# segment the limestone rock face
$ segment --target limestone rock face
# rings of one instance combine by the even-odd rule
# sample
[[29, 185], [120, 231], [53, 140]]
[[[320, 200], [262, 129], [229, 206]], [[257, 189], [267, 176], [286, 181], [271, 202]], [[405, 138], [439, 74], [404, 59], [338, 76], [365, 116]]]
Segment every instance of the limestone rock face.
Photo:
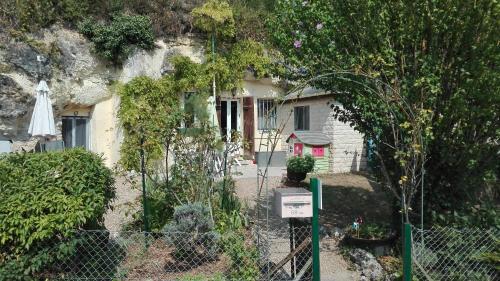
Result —
[[[8, 46], [6, 54], [6, 62], [11, 64], [15, 69], [20, 71], [31, 77], [35, 78], [39, 77], [45, 79], [49, 79], [52, 74], [52, 69], [51, 62], [50, 58], [44, 56], [39, 52], [32, 47], [25, 43], [21, 42], [14, 42]], [[40, 59], [40, 63], [37, 59], [38, 55]]]
[[88, 108], [110, 98], [113, 94], [110, 90], [110, 85], [115, 82], [125, 83], [138, 76], [144, 75], [157, 79], [173, 70], [169, 59], [175, 55], [183, 55], [191, 57], [194, 62], [201, 62], [204, 54], [204, 45], [200, 40], [187, 36], [156, 41], [156, 48], [150, 51], [136, 50], [120, 67], [114, 66], [96, 56], [94, 52], [92, 43], [76, 31], [67, 29], [60, 26], [54, 26], [32, 34], [25, 34], [21, 37], [14, 38], [8, 33], [0, 32], [0, 138], [14, 139], [20, 141], [28, 141], [30, 137], [27, 132], [36, 95], [35, 88], [40, 79], [46, 80], [50, 89], [50, 96], [55, 117], [56, 127], [61, 127], [61, 116], [64, 111], [80, 107]]
[[0, 123], [0, 137], [9, 139], [19, 134], [23, 133], [24, 128], [27, 136], [27, 127], [25, 124], [29, 125], [29, 119], [28, 114], [34, 104], [34, 97], [28, 93], [24, 92], [22, 88], [10, 77], [0, 74], [0, 120], [3, 120]]

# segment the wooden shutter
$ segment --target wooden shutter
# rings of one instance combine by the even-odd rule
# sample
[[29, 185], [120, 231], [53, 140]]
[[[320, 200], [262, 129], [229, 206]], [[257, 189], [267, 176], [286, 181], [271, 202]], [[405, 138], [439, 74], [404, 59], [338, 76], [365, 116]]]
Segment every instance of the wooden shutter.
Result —
[[243, 123], [244, 121], [243, 135], [244, 139], [247, 144], [247, 147], [245, 147], [245, 155], [252, 157], [254, 157], [255, 150], [254, 137], [255, 128], [254, 127], [254, 97], [243, 97]]

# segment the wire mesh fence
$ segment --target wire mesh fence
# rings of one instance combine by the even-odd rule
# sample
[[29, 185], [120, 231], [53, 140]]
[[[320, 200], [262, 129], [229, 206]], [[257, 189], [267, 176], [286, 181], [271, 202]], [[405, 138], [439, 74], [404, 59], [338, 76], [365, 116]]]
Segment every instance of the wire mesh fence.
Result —
[[497, 227], [487, 230], [471, 229], [436, 228], [429, 230], [423, 230], [416, 228], [412, 228], [412, 245], [413, 251], [412, 255], [414, 274], [419, 280], [499, 280], [499, 265], [492, 260], [494, 255], [498, 256], [500, 249], [500, 231]]
[[[290, 240], [286, 239], [269, 241], [262, 238], [259, 248], [256, 243], [256, 236], [246, 232], [228, 233], [221, 235], [214, 232], [208, 233], [161, 233], [90, 231], [78, 231], [72, 239], [75, 246], [63, 257], [56, 258], [56, 262], [35, 276], [36, 279], [45, 280], [182, 280], [190, 281], [205, 280], [221, 281], [228, 280], [311, 280], [309, 273], [311, 247], [309, 233], [297, 228], [298, 235], [305, 235], [302, 241], [297, 240], [298, 245], [294, 245], [294, 255], [290, 258]], [[46, 255], [52, 255], [49, 250]]]
[[311, 230], [311, 226], [302, 226], [298, 227], [293, 227], [291, 232], [289, 228], [282, 228], [280, 232], [262, 230], [255, 234], [258, 239], [259, 251], [262, 267], [262, 280], [298, 280], [307, 281], [312, 280], [312, 255]]

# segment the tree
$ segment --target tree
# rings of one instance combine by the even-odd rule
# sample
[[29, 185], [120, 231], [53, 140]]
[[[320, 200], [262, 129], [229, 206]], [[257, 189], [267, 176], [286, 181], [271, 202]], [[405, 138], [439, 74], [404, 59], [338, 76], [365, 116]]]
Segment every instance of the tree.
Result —
[[472, 1], [383, 1], [379, 0], [359, 1], [302, 1], [278, 1], [274, 15], [269, 22], [272, 39], [287, 59], [287, 63], [300, 71], [289, 72], [291, 79], [300, 80], [322, 77], [311, 81], [312, 85], [335, 93], [335, 99], [344, 104], [344, 109], [336, 108], [337, 116], [350, 123], [375, 142], [382, 166], [386, 168], [386, 183], [399, 194], [408, 187], [410, 204], [425, 174], [425, 191], [427, 210], [456, 210], [482, 199], [498, 199], [499, 157], [500, 131], [499, 127], [500, 99], [498, 65], [500, 54], [496, 41], [499, 37], [498, 20], [500, 8], [497, 1], [488, 0]]

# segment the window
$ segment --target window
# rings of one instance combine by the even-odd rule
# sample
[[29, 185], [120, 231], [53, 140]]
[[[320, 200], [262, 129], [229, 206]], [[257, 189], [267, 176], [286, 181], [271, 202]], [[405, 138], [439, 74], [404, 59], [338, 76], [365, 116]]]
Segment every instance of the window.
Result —
[[276, 129], [276, 112], [275, 101], [271, 99], [258, 99], [257, 101], [258, 113], [258, 129], [261, 130], [265, 130]]
[[322, 146], [313, 146], [312, 151], [313, 158], [314, 157], [324, 157], [324, 147]]
[[62, 116], [62, 136], [64, 141], [64, 145], [66, 148], [79, 147], [83, 147], [89, 150], [89, 117], [71, 116]]
[[294, 107], [294, 129], [297, 130], [301, 130], [305, 131], [309, 130], [309, 106], [297, 106], [299, 107]]
[[301, 143], [294, 143], [294, 156], [302, 156], [303, 150], [303, 144]]

